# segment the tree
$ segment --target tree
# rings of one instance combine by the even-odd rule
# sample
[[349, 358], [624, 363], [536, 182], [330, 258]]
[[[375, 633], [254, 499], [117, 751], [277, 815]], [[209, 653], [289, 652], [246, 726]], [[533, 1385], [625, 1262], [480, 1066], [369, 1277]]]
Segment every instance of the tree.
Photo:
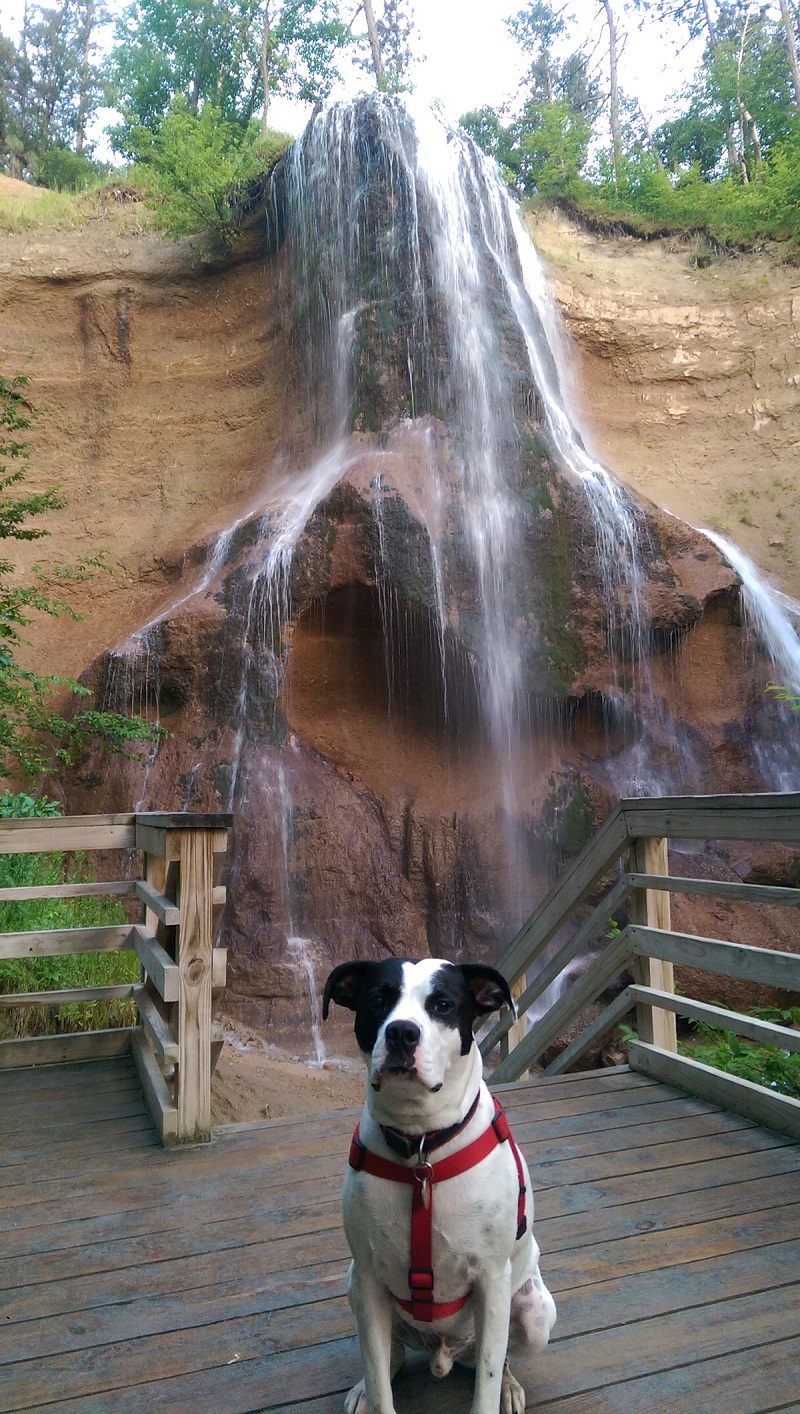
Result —
[[86, 146], [86, 126], [95, 108], [100, 91], [99, 73], [92, 61], [96, 51], [95, 32], [99, 24], [104, 23], [108, 19], [107, 12], [94, 0], [78, 0], [76, 34], [79, 52], [78, 89], [78, 103], [76, 121], [76, 151], [82, 155]]
[[411, 76], [414, 60], [411, 43], [415, 28], [410, 0], [383, 0], [381, 12], [377, 14], [371, 0], [360, 0], [353, 21], [363, 12], [371, 58], [357, 61], [365, 68], [374, 70], [378, 91], [394, 93], [409, 92], [413, 87]]
[[116, 149], [131, 156], [131, 135], [140, 127], [152, 133], [179, 99], [196, 115], [205, 103], [211, 103], [225, 123], [236, 123], [243, 134], [259, 108], [268, 111], [270, 96], [279, 91], [308, 102], [325, 100], [337, 76], [338, 53], [352, 38], [341, 18], [339, 0], [185, 0], [179, 9], [172, 0], [132, 0], [117, 23], [117, 43], [107, 69], [109, 99], [123, 114], [123, 123], [110, 131]]
[[386, 77], [380, 38], [371, 0], [364, 0], [361, 8], [364, 14], [374, 70], [379, 91], [384, 91], [386, 86]]
[[796, 22], [792, 14], [787, 0], [780, 0], [781, 19], [784, 30], [793, 88], [795, 104], [800, 109], [800, 62], [798, 58], [797, 41], [795, 31]]
[[259, 71], [263, 96], [263, 128], [267, 131], [270, 94], [274, 92], [286, 93], [303, 102], [320, 103], [326, 99], [338, 77], [338, 60], [340, 51], [353, 42], [351, 32], [341, 19], [338, 0], [264, 0], [264, 20], [262, 30]]
[[0, 74], [3, 97], [0, 101], [0, 140], [6, 164], [14, 176], [36, 175], [37, 159], [52, 148], [75, 149], [80, 156], [87, 153], [87, 127], [96, 109], [100, 93], [99, 70], [94, 61], [96, 27], [105, 18], [97, 0], [65, 0], [51, 8], [25, 3], [19, 47], [0, 38]]
[[[159, 740], [165, 732], [137, 718], [89, 709], [67, 717], [50, 705], [53, 697], [67, 689], [82, 697], [91, 696], [87, 689], [65, 676], [40, 674], [20, 666], [16, 656], [25, 642], [23, 631], [37, 614], [78, 616], [61, 596], [65, 584], [102, 567], [100, 559], [82, 561], [78, 566], [62, 567], [56, 582], [34, 567], [32, 581], [22, 582], [11, 559], [0, 558], [0, 769], [6, 776], [38, 778], [53, 765], [75, 763], [89, 742], [120, 752], [132, 740]], [[56, 489], [18, 496], [15, 489], [22, 482], [31, 453], [23, 435], [31, 426], [33, 414], [26, 397], [28, 378], [23, 375], [8, 377], [0, 373], [0, 540], [35, 541], [49, 532], [31, 521], [48, 512], [61, 509], [65, 503]]]
[[496, 158], [519, 195], [535, 192], [574, 194], [588, 152], [593, 123], [599, 109], [599, 90], [589, 76], [587, 58], [579, 49], [559, 58], [556, 45], [566, 40], [569, 27], [562, 13], [544, 0], [532, 0], [505, 23], [529, 62], [521, 84], [521, 111], [505, 128], [491, 109], [484, 109], [464, 116], [461, 125], [471, 132], [478, 144]]
[[679, 118], [663, 125], [655, 136], [660, 153], [673, 170], [696, 162], [705, 177], [720, 175], [726, 166], [746, 184], [760, 176], [764, 159], [776, 143], [788, 140], [796, 126], [796, 111], [782, 25], [771, 18], [765, 10], [752, 11], [747, 1], [732, 0], [719, 8], [713, 27], [714, 41], [708, 40], [701, 64], [691, 86], [687, 108]]

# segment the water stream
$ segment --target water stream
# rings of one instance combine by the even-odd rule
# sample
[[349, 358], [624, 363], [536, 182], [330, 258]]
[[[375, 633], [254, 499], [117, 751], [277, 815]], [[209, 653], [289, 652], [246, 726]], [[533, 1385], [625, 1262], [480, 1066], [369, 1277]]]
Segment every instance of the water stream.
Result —
[[[271, 489], [247, 567], [240, 677], [233, 720], [234, 738], [226, 809], [240, 808], [247, 792], [249, 729], [255, 693], [278, 699], [292, 621], [291, 586], [295, 551], [315, 510], [367, 451], [373, 463], [386, 453], [360, 434], [399, 424], [427, 470], [421, 517], [427, 529], [435, 645], [441, 669], [441, 720], [447, 725], [454, 710], [448, 675], [449, 644], [457, 628], [471, 648], [465, 655], [475, 679], [484, 735], [493, 752], [508, 861], [515, 858], [514, 823], [519, 814], [516, 749], [530, 725], [519, 617], [524, 576], [535, 582], [538, 569], [524, 541], [515, 399], [527, 378], [553, 458], [588, 500], [610, 648], [630, 673], [629, 715], [636, 721], [628, 747], [614, 760], [615, 782], [621, 794], [668, 792], [688, 783], [693, 771], [687, 748], [654, 690], [643, 596], [646, 519], [631, 496], [587, 451], [566, 397], [569, 382], [561, 325], [537, 255], [497, 171], [464, 134], [449, 130], [430, 112], [413, 119], [397, 99], [377, 97], [331, 106], [314, 117], [273, 177], [269, 206], [271, 228], [302, 349], [302, 399], [309, 412], [314, 448], [308, 464]], [[315, 966], [319, 944], [295, 913], [291, 881], [291, 739], [267, 752], [281, 837], [286, 954], [308, 991], [310, 1035], [316, 1062], [324, 1061]], [[791, 620], [800, 610], [766, 587], [741, 551], [708, 533], [741, 578], [746, 613], [785, 686], [800, 691], [800, 644]], [[407, 610], [391, 577], [387, 527], [391, 487], [370, 469], [377, 586], [390, 714], [409, 684], [399, 682], [396, 640], [407, 632]], [[164, 617], [204, 590], [220, 575], [242, 517], [219, 535], [198, 583], [115, 651], [115, 692], [143, 679], [131, 660], [150, 653]], [[673, 773], [655, 770], [651, 745], [672, 733]], [[440, 456], [431, 434], [431, 419], [448, 428], [448, 457]], [[788, 780], [789, 764], [771, 762], [770, 771]], [[157, 692], [145, 663], [145, 694]]]

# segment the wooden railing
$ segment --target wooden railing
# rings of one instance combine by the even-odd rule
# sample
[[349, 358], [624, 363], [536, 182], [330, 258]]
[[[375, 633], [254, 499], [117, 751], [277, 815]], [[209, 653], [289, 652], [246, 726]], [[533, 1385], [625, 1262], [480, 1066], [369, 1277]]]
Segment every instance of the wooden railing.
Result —
[[[490, 1058], [499, 1050], [494, 1082], [519, 1080], [627, 968], [634, 979], [544, 1070], [545, 1076], [563, 1073], [635, 1007], [637, 1039], [628, 1045], [631, 1068], [715, 1101], [768, 1125], [800, 1137], [800, 1102], [678, 1054], [675, 1015], [701, 1020], [792, 1052], [800, 1052], [800, 1032], [676, 994], [673, 982], [674, 963], [792, 991], [800, 991], [800, 955], [676, 933], [671, 928], [669, 895], [675, 892], [800, 908], [800, 889], [669, 876], [668, 839], [767, 841], [800, 844], [800, 794], [782, 794], [621, 800], [561, 880], [520, 930], [499, 964], [517, 999], [520, 1022], [507, 1009], [481, 1044], [483, 1056]], [[528, 1030], [523, 1017], [556, 979], [591, 943], [596, 956]], [[604, 890], [603, 898], [531, 979], [531, 969], [589, 896]], [[625, 905], [630, 922], [617, 937], [610, 924]]]
[[158, 1131], [164, 1143], [206, 1141], [211, 1131], [211, 1074], [222, 1044], [221, 1030], [212, 1020], [213, 998], [225, 986], [226, 952], [214, 946], [215, 927], [226, 896], [222, 880], [230, 815], [134, 813], [126, 814], [8, 820], [0, 825], [0, 855], [103, 850], [140, 850], [143, 854], [143, 877], [128, 880], [0, 889], [0, 902], [99, 896], [136, 899], [142, 916], [139, 921], [108, 926], [0, 934], [0, 959], [42, 957], [133, 949], [143, 967], [140, 983], [0, 995], [0, 1007], [56, 1006], [77, 1002], [95, 1003], [133, 998], [140, 1022], [136, 1026], [0, 1040], [0, 1069], [132, 1053]]

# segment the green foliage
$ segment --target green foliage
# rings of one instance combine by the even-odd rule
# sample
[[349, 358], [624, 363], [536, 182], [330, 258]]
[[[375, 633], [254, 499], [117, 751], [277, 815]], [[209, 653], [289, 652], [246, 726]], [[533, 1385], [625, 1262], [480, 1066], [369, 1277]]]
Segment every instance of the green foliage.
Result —
[[[217, 122], [238, 125], [243, 135], [263, 104], [262, 43], [266, 38], [269, 89], [309, 102], [324, 101], [338, 76], [338, 52], [353, 41], [348, 27], [342, 20], [338, 0], [271, 0], [265, 8], [265, 0], [181, 0], [135, 0], [122, 13], [117, 23], [116, 46], [107, 65], [108, 98], [123, 113], [123, 122], [110, 131], [115, 148], [130, 158], [140, 160], [141, 127], [155, 135], [168, 115], [184, 107], [197, 117], [208, 104]], [[221, 141], [226, 153], [232, 148], [229, 131]]]
[[524, 190], [534, 189], [542, 196], [555, 195], [574, 196], [582, 192], [585, 184], [581, 180], [581, 173], [587, 157], [591, 135], [591, 125], [586, 115], [574, 109], [567, 100], [562, 98], [542, 106], [534, 122], [520, 128], [518, 142], [520, 179]]
[[689, 89], [687, 110], [675, 121], [664, 124], [655, 137], [667, 165], [674, 169], [698, 162], [705, 177], [710, 178], [727, 169], [758, 180], [758, 155], [755, 145], [756, 132], [764, 155], [789, 134], [796, 113], [784, 34], [780, 20], [771, 18], [766, 8], [759, 10], [736, 1], [720, 5], [712, 39], [708, 39], [703, 58]]
[[201, 229], [226, 246], [234, 240], [238, 226], [240, 199], [248, 184], [274, 164], [291, 139], [280, 133], [263, 134], [258, 124], [253, 122], [245, 132], [235, 123], [226, 122], [212, 104], [207, 104], [197, 113], [179, 98], [153, 134], [144, 126], [131, 131], [128, 141], [129, 151], [134, 155], [145, 178], [157, 225], [175, 240]]
[[33, 174], [37, 183], [55, 190], [73, 193], [83, 191], [97, 183], [107, 173], [108, 169], [96, 163], [84, 154], [61, 146], [48, 149], [35, 159], [33, 166]]
[[729, 175], [713, 180], [706, 180], [697, 166], [670, 180], [666, 173], [657, 174], [654, 155], [644, 153], [625, 158], [619, 192], [615, 191], [609, 175], [600, 168], [596, 185], [583, 191], [579, 204], [584, 213], [611, 221], [623, 221], [645, 234], [658, 230], [706, 234], [721, 248], [748, 248], [765, 239], [800, 243], [800, 125], [786, 138], [775, 144], [765, 161], [760, 182], [744, 185], [737, 177]]
[[[0, 994], [67, 989], [138, 982], [141, 968], [134, 953], [127, 952], [0, 960]], [[0, 932], [10, 932], [113, 925], [127, 921], [121, 902], [112, 898], [91, 897], [65, 900], [53, 899], [0, 903]], [[57, 1007], [29, 1007], [0, 1010], [0, 1039], [25, 1035], [56, 1034], [71, 1031], [132, 1024], [135, 1019], [135, 1004], [126, 1002], [78, 1003]], [[93, 876], [85, 854], [73, 854], [68, 861], [62, 853], [0, 856], [0, 888], [25, 888], [92, 881]], [[62, 814], [58, 802], [5, 791], [0, 797], [0, 818], [54, 817]]]
[[770, 682], [766, 687], [766, 691], [774, 695], [779, 700], [787, 703], [791, 711], [800, 711], [800, 694], [793, 692], [784, 686]]
[[4, 93], [0, 105], [0, 164], [16, 178], [35, 174], [44, 155], [52, 149], [75, 148], [76, 154], [86, 154], [86, 131], [100, 99], [101, 89], [98, 66], [94, 63], [96, 30], [105, 17], [98, 0], [54, 0], [53, 5], [25, 4], [22, 15], [22, 31], [18, 47], [5, 38], [0, 43], [0, 86]]
[[[0, 557], [0, 769], [5, 775], [38, 778], [55, 763], [73, 765], [89, 742], [117, 752], [129, 741], [158, 740], [166, 733], [140, 719], [96, 711], [77, 712], [68, 718], [51, 706], [52, 697], [66, 689], [81, 697], [90, 696], [88, 690], [64, 675], [42, 675], [21, 667], [16, 657], [25, 640], [22, 632], [37, 614], [80, 618], [60, 595], [66, 585], [107, 566], [97, 556], [80, 562], [75, 566], [64, 566], [49, 576], [33, 566], [30, 581], [21, 580], [12, 561]], [[26, 396], [27, 376], [0, 376], [0, 540], [35, 541], [50, 532], [29, 522], [48, 512], [61, 509], [65, 504], [57, 489], [17, 496], [31, 452], [23, 434], [31, 427], [33, 413]]]
[[[741, 1038], [730, 1032], [698, 1021], [693, 1023], [700, 1041], [679, 1044], [681, 1053], [710, 1066], [789, 1096], [800, 1099], [800, 1054], [783, 1050], [777, 1046], [763, 1044]], [[755, 1010], [753, 1014], [765, 1020], [794, 1027], [800, 1026], [800, 1006], [783, 1010], [772, 1008]]]

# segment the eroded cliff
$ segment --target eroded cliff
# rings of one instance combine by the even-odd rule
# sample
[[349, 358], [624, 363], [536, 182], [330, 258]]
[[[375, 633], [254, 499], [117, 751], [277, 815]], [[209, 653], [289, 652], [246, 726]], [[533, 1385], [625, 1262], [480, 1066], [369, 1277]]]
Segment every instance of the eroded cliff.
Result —
[[[0, 338], [7, 367], [34, 350], [32, 401], [47, 408], [34, 443], [36, 484], [62, 483], [71, 507], [53, 521], [57, 561], [103, 550], [119, 568], [112, 579], [75, 587], [85, 623], [37, 628], [33, 653], [47, 671], [86, 671], [105, 705], [157, 712], [174, 735], [158, 754], [135, 763], [89, 759], [66, 793], [70, 809], [236, 808], [232, 885], [225, 927], [231, 953], [229, 1009], [253, 1024], [296, 1033], [307, 962], [319, 970], [347, 955], [435, 952], [492, 956], [637, 766], [639, 752], [654, 783], [692, 773], [694, 790], [756, 787], [749, 737], [763, 712], [762, 683], [744, 649], [736, 579], [713, 546], [645, 501], [636, 514], [645, 529], [635, 637], [631, 586], [616, 581], [613, 633], [590, 507], [582, 488], [556, 464], [518, 330], [492, 288], [502, 354], [498, 387], [507, 389], [514, 422], [502, 449], [519, 527], [520, 594], [510, 633], [517, 645], [526, 717], [505, 763], [517, 803], [511, 819], [495, 742], [478, 721], [488, 654], [477, 563], [467, 550], [469, 518], [454, 496], [464, 447], [440, 342], [441, 314], [432, 300], [433, 360], [423, 405], [402, 320], [412, 316], [384, 290], [359, 297], [353, 308], [352, 415], [336, 475], [295, 537], [284, 577], [263, 573], [294, 475], [318, 443], [317, 412], [285, 260], [267, 243], [264, 211], [256, 211], [232, 262], [204, 265], [192, 242], [175, 248], [136, 227], [136, 216], [30, 242], [7, 237], [0, 267]], [[661, 321], [659, 301], [616, 292], [592, 302], [581, 281], [561, 279], [567, 237], [556, 222], [537, 238], [559, 244], [557, 292], [570, 326], [580, 331], [596, 437], [608, 437], [608, 460], [636, 489], [663, 500], [633, 472], [642, 438], [662, 476], [684, 462], [669, 435], [686, 438], [686, 502], [667, 505], [690, 516], [701, 464], [725, 479], [729, 446], [718, 433], [689, 456], [689, 410], [677, 411], [674, 369], [701, 407], [708, 386], [738, 390], [729, 416], [740, 429], [743, 369], [758, 366], [764, 332], [744, 314], [710, 315], [707, 335], [700, 305]], [[628, 667], [646, 647], [648, 693], [657, 710], [641, 731], [642, 690]], [[753, 328], [752, 349], [725, 371], [725, 331], [733, 321], [739, 342]], [[793, 407], [783, 407], [762, 430], [792, 425]], [[760, 436], [765, 472], [777, 455], [774, 442]], [[773, 507], [779, 525], [796, 503], [788, 494]], [[379, 240], [377, 275], [391, 242]], [[441, 551], [440, 583], [431, 546]]]
[[644, 241], [623, 235], [594, 233], [555, 210], [542, 209], [530, 218], [530, 232], [546, 265], [574, 352], [574, 399], [599, 457], [636, 490], [692, 524], [718, 530], [739, 544], [783, 591], [800, 598], [800, 271], [780, 262], [780, 252], [718, 257], [701, 245], [672, 239]]

